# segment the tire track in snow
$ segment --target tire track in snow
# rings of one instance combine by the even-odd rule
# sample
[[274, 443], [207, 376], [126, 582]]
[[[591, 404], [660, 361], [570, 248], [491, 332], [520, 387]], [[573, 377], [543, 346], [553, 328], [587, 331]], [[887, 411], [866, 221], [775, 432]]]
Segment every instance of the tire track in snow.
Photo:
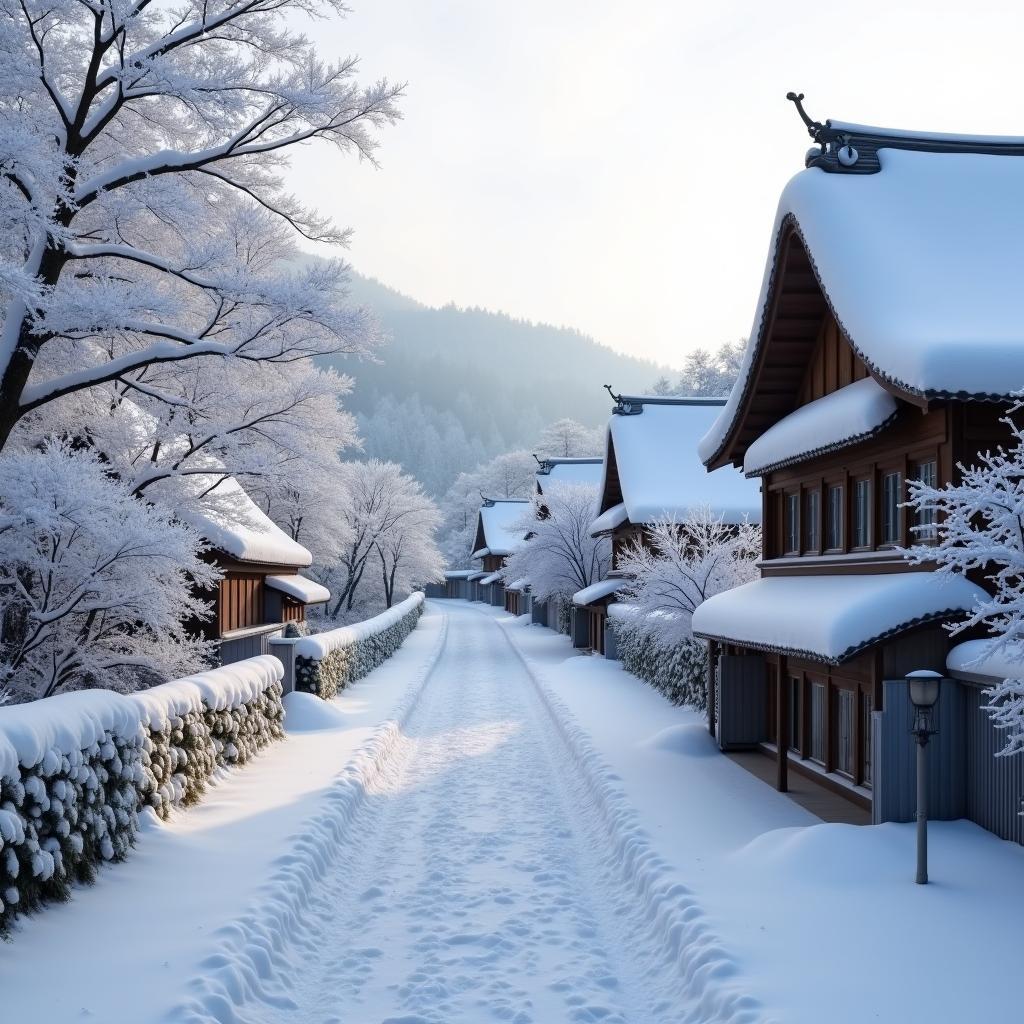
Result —
[[243, 1007], [254, 1000], [284, 1008], [292, 1004], [280, 969], [293, 949], [301, 953], [311, 950], [306, 918], [319, 880], [332, 868], [348, 837], [350, 823], [357, 814], [375, 780], [388, 769], [393, 751], [400, 744], [404, 727], [437, 666], [447, 640], [448, 617], [444, 610], [439, 637], [396, 707], [392, 718], [381, 724], [347, 764], [324, 797], [323, 805], [289, 841], [290, 852], [276, 859], [276, 869], [262, 889], [253, 909], [237, 920], [221, 927], [214, 935], [218, 949], [200, 963], [201, 971], [185, 985], [190, 994], [164, 1017], [168, 1024], [245, 1024]]

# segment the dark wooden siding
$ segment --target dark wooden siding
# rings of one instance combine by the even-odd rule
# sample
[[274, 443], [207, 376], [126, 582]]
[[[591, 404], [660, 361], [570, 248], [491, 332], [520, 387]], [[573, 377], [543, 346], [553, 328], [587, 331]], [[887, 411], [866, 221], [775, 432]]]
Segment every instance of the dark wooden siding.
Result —
[[258, 573], [243, 573], [233, 572], [219, 582], [217, 605], [218, 631], [220, 635], [235, 630], [264, 624], [264, 590], [263, 575]]
[[816, 348], [806, 370], [797, 405], [803, 405], [832, 393], [854, 382], [869, 376], [867, 368], [842, 335], [832, 315], [826, 314], [820, 330]]

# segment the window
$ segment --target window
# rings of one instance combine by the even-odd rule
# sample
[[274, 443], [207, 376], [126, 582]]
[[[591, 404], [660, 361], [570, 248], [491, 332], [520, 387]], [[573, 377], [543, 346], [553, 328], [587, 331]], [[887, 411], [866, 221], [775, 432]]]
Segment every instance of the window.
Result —
[[801, 719], [800, 699], [801, 695], [801, 687], [799, 678], [791, 677], [789, 681], [790, 690], [789, 697], [789, 748], [797, 752], [801, 750], [801, 731], [800, 727]]
[[[918, 543], [934, 543], [937, 538], [936, 513], [932, 508], [915, 512], [915, 526], [912, 539]], [[935, 459], [919, 462], [915, 468], [915, 478], [923, 484], [930, 487], [937, 487], [937, 464]]]
[[843, 487], [839, 485], [830, 485], [828, 489], [827, 502], [826, 548], [834, 550], [843, 548]]
[[804, 548], [807, 551], [817, 552], [820, 548], [820, 492], [815, 489], [806, 492], [805, 497]]
[[866, 479], [856, 480], [854, 487], [853, 532], [853, 547], [866, 547], [870, 545], [870, 523], [871, 491], [870, 480]]
[[855, 769], [855, 739], [854, 735], [855, 725], [856, 693], [852, 690], [836, 689], [836, 750], [835, 767], [838, 772], [853, 778]]
[[866, 786], [871, 786], [872, 778], [872, 723], [873, 699], [870, 694], [864, 694], [862, 700], [862, 724], [861, 729], [863, 770], [862, 783]]
[[825, 683], [811, 683], [810, 692], [810, 758], [819, 763], [824, 764], [825, 760], [826, 704], [826, 690]]
[[785, 553], [799, 552], [799, 495], [795, 493], [785, 495]]
[[890, 472], [884, 474], [882, 481], [882, 544], [898, 544], [901, 539], [901, 496], [902, 477], [899, 472]]

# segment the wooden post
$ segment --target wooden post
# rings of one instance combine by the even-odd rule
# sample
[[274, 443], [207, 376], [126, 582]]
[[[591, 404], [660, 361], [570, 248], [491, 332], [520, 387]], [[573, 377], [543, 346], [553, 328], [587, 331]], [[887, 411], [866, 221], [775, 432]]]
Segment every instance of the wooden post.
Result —
[[780, 658], [776, 686], [776, 711], [777, 771], [776, 789], [780, 792], [788, 792], [788, 749], [790, 744], [789, 727], [789, 710], [791, 681], [789, 677], [785, 658]]
[[707, 701], [709, 732], [712, 737], [716, 737], [716, 716], [717, 712], [716, 701], [716, 670], [718, 654], [718, 647], [717, 642], [709, 639], [708, 645]]

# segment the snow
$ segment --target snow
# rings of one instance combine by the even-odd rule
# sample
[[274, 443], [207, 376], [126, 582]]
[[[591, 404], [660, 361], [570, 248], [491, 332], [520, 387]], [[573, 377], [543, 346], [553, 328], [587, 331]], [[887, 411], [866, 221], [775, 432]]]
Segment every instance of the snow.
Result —
[[300, 567], [310, 566], [312, 559], [310, 552], [291, 538], [265, 515], [234, 478], [229, 478], [216, 487], [217, 504], [201, 511], [182, 510], [182, 518], [196, 528], [215, 548], [242, 561]]
[[978, 639], [964, 642], [952, 647], [948, 653], [946, 664], [948, 670], [955, 675], [962, 675], [984, 677], [994, 680], [1017, 679], [1024, 679], [1024, 656], [1019, 648], [1012, 644], [1001, 645], [990, 639]]
[[601, 599], [609, 596], [628, 584], [629, 580], [622, 578], [613, 578], [597, 582], [577, 592], [573, 597], [573, 604], [580, 607], [592, 604]]
[[[524, 500], [496, 500], [491, 504], [482, 506], [479, 510], [479, 521], [488, 554], [496, 556], [508, 556], [522, 544], [524, 539], [524, 531], [514, 526], [529, 511], [529, 503]], [[478, 551], [472, 557], [482, 557]]]
[[49, 750], [66, 756], [73, 755], [104, 741], [105, 732], [129, 740], [137, 735], [140, 724], [140, 708], [126, 697], [108, 690], [95, 689], [59, 694], [45, 699], [0, 708], [0, 777], [15, 781], [19, 778], [19, 766], [28, 768], [40, 764]]
[[207, 708], [214, 711], [237, 708], [255, 699], [269, 687], [283, 678], [283, 664], [273, 655], [261, 655], [256, 657], [209, 670], [133, 693], [119, 699], [129, 701], [138, 708], [138, 715], [143, 724], [157, 730], [165, 728], [170, 719]]
[[478, 570], [469, 574], [466, 578], [469, 581], [477, 581], [481, 580], [484, 576], [489, 575], [484, 571]]
[[529, 586], [529, 581], [525, 578], [519, 578], [506, 585], [506, 590], [513, 592], [521, 592]]
[[488, 586], [501, 581], [501, 573], [499, 571], [490, 574], [480, 580], [480, 584], [483, 585]]
[[590, 529], [590, 534], [595, 537], [605, 533], [609, 533], [628, 519], [625, 503], [619, 503], [611, 506], [594, 521]]
[[896, 399], [871, 377], [851, 384], [799, 408], [775, 424], [757, 438], [746, 451], [743, 469], [748, 476], [758, 476], [809, 458], [829, 450], [854, 444], [878, 432], [895, 416], [898, 409]]
[[400, 621], [412, 609], [423, 603], [424, 597], [422, 592], [417, 591], [400, 603], [372, 618], [324, 632], [300, 638], [296, 643], [294, 648], [296, 657], [320, 660], [332, 651], [347, 647], [360, 641], [383, 632]]
[[930, 572], [909, 571], [883, 574], [766, 577], [711, 597], [693, 612], [692, 627], [694, 634], [707, 638], [725, 640], [756, 648], [778, 650], [838, 664], [878, 637], [907, 628], [917, 622], [971, 609], [976, 602], [985, 598], [984, 591], [961, 576], [942, 577]]
[[[714, 514], [730, 524], [744, 521], [761, 522], [760, 486], [729, 466], [708, 474], [697, 454], [697, 442], [711, 426], [721, 408], [721, 402], [706, 400], [689, 404], [647, 404], [639, 414], [612, 414], [609, 425], [609, 451], [613, 451], [623, 500], [629, 522], [638, 525], [669, 515], [681, 521], [695, 508], [708, 504]], [[606, 464], [599, 515], [610, 508]]]
[[1017, 200], [1024, 185], [1024, 162], [1014, 156], [880, 149], [881, 172], [864, 175], [832, 174], [813, 167], [800, 172], [788, 183], [779, 201], [769, 258], [739, 379], [720, 417], [700, 443], [700, 457], [708, 463], [717, 455], [737, 414], [745, 384], [757, 364], [773, 266], [774, 241], [786, 216], [795, 218], [837, 319], [866, 363], [895, 385], [917, 395], [984, 395], [1006, 397], [1024, 385], [1024, 298], [1015, 269], [1024, 261], [1024, 205]]
[[282, 592], [306, 604], [315, 604], [329, 601], [331, 596], [329, 589], [317, 582], [299, 574], [285, 576], [273, 575], [264, 578], [265, 585]]
[[453, 580], [462, 579], [467, 579], [476, 574], [476, 570], [467, 569], [465, 570], [450, 570], [445, 572], [445, 578]]
[[490, 554], [490, 549], [486, 547], [482, 547], [472, 552], [471, 559], [483, 558]]
[[[69, 904], [52, 904], [39, 914], [20, 921], [0, 960], [3, 1019], [69, 1024], [90, 1020], [112, 1024], [195, 1024], [179, 1005], [193, 995], [243, 921], [266, 922], [276, 911], [283, 915], [266, 934], [277, 944], [300, 938], [306, 926], [306, 898], [318, 869], [348, 830], [344, 824], [372, 776], [373, 758], [383, 756], [399, 742], [399, 728], [439, 653], [445, 625], [443, 616], [429, 607], [414, 631], [390, 660], [328, 703], [303, 693], [285, 696], [287, 739], [272, 745], [241, 769], [219, 773], [199, 804], [163, 822], [150, 817], [125, 862], [100, 871], [95, 885], [74, 888]], [[96, 936], [116, 936], [116, 958]], [[60, 963], [59, 983], [54, 984], [53, 963]], [[335, 830], [330, 837], [323, 832], [325, 821]]]
[[537, 471], [536, 480], [538, 493], [543, 493], [545, 489], [554, 484], [580, 484], [598, 487], [601, 482], [603, 470], [603, 460], [599, 458], [566, 458], [546, 460], [547, 470]]

